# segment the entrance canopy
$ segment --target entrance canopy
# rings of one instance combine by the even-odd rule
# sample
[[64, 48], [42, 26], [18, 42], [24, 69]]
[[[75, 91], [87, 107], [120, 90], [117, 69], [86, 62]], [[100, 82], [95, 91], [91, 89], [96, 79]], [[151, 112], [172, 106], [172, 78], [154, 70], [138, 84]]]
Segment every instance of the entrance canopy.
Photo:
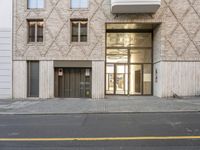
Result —
[[111, 9], [112, 13], [155, 13], [159, 8], [161, 4], [161, 0], [111, 0]]

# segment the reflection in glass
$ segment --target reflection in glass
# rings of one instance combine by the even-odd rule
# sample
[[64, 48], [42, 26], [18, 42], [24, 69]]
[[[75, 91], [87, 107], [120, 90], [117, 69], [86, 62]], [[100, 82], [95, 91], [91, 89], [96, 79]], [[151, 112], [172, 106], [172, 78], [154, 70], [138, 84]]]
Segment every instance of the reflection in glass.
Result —
[[124, 33], [107, 33], [107, 47], [123, 47], [124, 45]]
[[151, 33], [107, 33], [107, 47], [152, 47], [152, 40]]
[[106, 55], [107, 59], [107, 62], [112, 63], [128, 63], [128, 53], [127, 49], [107, 49], [107, 57]]
[[152, 62], [151, 49], [131, 49], [130, 52], [130, 62], [133, 63], [150, 63]]

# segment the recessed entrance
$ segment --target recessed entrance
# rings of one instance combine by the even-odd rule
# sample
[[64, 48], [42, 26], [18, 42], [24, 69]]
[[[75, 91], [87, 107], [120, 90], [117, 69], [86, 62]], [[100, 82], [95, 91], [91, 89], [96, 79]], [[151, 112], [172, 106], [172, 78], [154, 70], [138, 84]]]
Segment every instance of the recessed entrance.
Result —
[[55, 68], [55, 97], [75, 98], [90, 98], [91, 96], [91, 68]]
[[143, 25], [135, 25], [135, 26], [127, 24], [107, 24], [106, 37], [106, 94], [109, 95], [152, 95], [152, 36], [152, 29], [147, 25], [141, 26]]

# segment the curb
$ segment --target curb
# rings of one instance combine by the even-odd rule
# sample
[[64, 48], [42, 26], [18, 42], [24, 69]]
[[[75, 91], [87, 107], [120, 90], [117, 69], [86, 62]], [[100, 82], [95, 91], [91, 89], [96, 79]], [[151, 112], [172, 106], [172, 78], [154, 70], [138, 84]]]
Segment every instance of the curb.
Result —
[[114, 112], [115, 111], [111, 112], [65, 112], [61, 113], [61, 112], [56, 113], [58, 112], [44, 113], [15, 113], [11, 112], [5, 113], [0, 112], [0, 115], [77, 115], [75, 114], [79, 115], [82, 114], [82, 115], [86, 114], [84, 115], [97, 114], [109, 114], [107, 115], [112, 114], [135, 114], [150, 113], [154, 114], [155, 113], [200, 113], [200, 110], [181, 110], [179, 111], [151, 111], [147, 112], [143, 111], [140, 112], [136, 111], [138, 112], [134, 111], [136, 112], [125, 111], [117, 112], [118, 111]]

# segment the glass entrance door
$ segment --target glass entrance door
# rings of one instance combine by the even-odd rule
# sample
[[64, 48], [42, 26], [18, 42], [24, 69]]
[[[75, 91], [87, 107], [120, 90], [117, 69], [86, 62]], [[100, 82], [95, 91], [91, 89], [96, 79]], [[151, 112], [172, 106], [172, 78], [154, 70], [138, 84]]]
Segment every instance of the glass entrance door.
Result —
[[[153, 81], [152, 74], [153, 61], [152, 48], [152, 37], [153, 37], [151, 28], [147, 31], [146, 25], [141, 26], [137, 24], [133, 25], [134, 24], [107, 24], [106, 33], [106, 94], [111, 95], [152, 95], [153, 92], [152, 87], [152, 79]], [[144, 26], [145, 30], [142, 29]]]
[[106, 94], [117, 95], [151, 95], [152, 91], [152, 66], [148, 64], [107, 64], [106, 69]]
[[128, 93], [128, 65], [124, 64], [107, 64], [106, 71], [106, 93], [111, 94], [123, 95], [127, 95]]

